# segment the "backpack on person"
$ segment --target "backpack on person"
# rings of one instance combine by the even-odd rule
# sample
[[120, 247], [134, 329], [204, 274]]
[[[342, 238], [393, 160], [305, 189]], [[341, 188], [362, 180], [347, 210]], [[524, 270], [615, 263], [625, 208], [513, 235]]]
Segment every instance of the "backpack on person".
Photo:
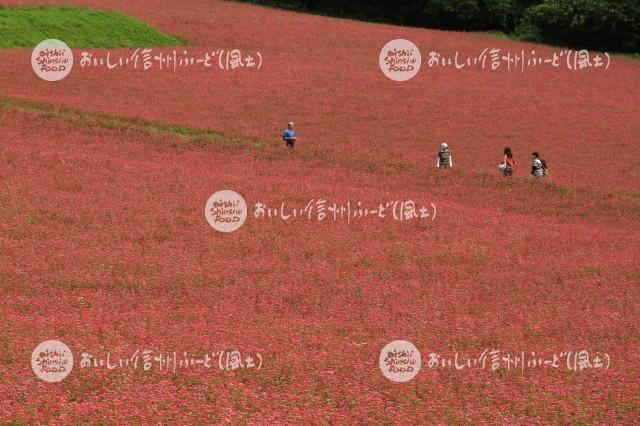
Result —
[[542, 165], [543, 171], [543, 176], [546, 177], [548, 176], [548, 169], [546, 161], [544, 159], [540, 158], [540, 161]]

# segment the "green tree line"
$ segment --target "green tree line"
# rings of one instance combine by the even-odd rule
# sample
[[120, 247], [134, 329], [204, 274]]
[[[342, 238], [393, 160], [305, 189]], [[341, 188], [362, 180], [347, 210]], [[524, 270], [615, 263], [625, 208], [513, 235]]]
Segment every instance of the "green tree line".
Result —
[[429, 28], [471, 31], [499, 31], [524, 40], [564, 45], [569, 47], [628, 52], [640, 52], [640, 0], [399, 0], [247, 0], [254, 3], [301, 11], [340, 17]]

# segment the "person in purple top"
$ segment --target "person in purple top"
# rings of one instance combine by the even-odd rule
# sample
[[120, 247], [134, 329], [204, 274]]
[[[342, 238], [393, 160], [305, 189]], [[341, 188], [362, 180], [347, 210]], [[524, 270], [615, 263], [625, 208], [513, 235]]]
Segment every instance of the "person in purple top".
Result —
[[285, 142], [286, 142], [286, 145], [291, 151], [294, 147], [295, 143], [297, 139], [296, 133], [294, 129], [294, 125], [293, 122], [289, 122], [287, 128], [284, 132], [283, 136], [282, 137]]

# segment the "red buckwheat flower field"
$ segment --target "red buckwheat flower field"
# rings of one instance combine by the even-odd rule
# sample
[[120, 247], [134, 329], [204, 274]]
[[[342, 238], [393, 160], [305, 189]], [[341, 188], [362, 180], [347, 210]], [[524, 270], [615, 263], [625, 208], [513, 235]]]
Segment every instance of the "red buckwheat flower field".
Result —
[[[32, 70], [32, 46], [0, 50], [0, 424], [639, 424], [640, 417], [640, 61], [612, 53], [606, 66], [578, 69], [546, 64], [517, 70], [472, 63], [486, 48], [550, 59], [563, 48], [505, 39], [482, 33], [443, 31], [360, 22], [224, 1], [75, 0], [64, 4], [123, 13], [189, 43], [178, 47], [73, 47], [73, 70], [60, 81], [45, 81]], [[382, 46], [394, 39], [411, 40], [422, 52], [421, 70], [407, 82], [387, 79], [378, 62]], [[160, 52], [212, 59], [213, 67], [199, 63], [144, 70], [142, 49]], [[229, 233], [215, 219], [227, 201], [212, 196], [223, 189], [242, 197], [246, 218], [227, 212]], [[496, 171], [505, 146], [511, 146], [518, 164], [511, 179]], [[546, 181], [530, 176], [532, 151], [539, 151], [550, 167]], [[435, 167], [442, 142], [451, 148], [453, 168]], [[232, 49], [242, 51], [243, 68], [221, 69]], [[295, 122], [296, 144], [290, 151], [281, 138], [289, 120]], [[54, 1], [2, 1], [3, 7], [59, 5]], [[455, 59], [433, 67], [431, 51]], [[86, 51], [110, 65], [81, 61]], [[121, 64], [139, 54], [140, 64]]]

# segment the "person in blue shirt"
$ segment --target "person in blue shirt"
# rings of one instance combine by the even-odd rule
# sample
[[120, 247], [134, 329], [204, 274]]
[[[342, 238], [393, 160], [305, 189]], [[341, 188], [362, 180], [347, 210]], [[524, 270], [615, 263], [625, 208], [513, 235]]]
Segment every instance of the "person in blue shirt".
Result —
[[282, 137], [285, 142], [286, 142], [286, 145], [291, 151], [294, 147], [295, 143], [297, 139], [295, 129], [294, 131], [294, 126], [293, 122], [289, 122], [287, 128], [284, 132], [283, 136]]

